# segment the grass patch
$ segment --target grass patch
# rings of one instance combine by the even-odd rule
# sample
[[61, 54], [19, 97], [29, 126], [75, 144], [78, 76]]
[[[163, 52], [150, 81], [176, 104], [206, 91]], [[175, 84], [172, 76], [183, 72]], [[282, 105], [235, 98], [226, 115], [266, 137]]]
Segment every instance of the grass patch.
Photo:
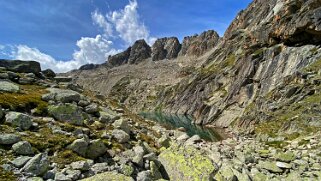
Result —
[[63, 150], [65, 151], [58, 152], [58, 154], [57, 155], [52, 157], [52, 161], [58, 164], [59, 167], [62, 168], [66, 165], [73, 163], [71, 162], [81, 161], [85, 161], [86, 159], [82, 157], [70, 150]]
[[21, 91], [20, 93], [4, 93], [0, 94], [0, 105], [4, 108], [6, 108], [12, 110], [20, 110], [27, 111], [31, 109], [36, 108], [36, 114], [41, 115], [45, 114], [48, 106], [48, 103], [42, 100], [41, 101], [41, 96], [47, 92], [44, 87], [33, 85], [20, 85]]
[[303, 71], [308, 72], [316, 72], [320, 70], [321, 68], [321, 59], [318, 60], [312, 63], [303, 69]]
[[44, 127], [46, 128], [42, 128], [36, 133], [28, 131], [27, 130], [28, 136], [24, 137], [23, 136], [23, 140], [27, 141], [34, 147], [39, 151], [42, 152], [46, 150], [47, 149], [49, 149], [49, 152], [53, 152], [65, 149], [65, 147], [73, 142], [76, 138], [72, 136], [68, 136], [60, 134], [53, 134], [50, 128]]

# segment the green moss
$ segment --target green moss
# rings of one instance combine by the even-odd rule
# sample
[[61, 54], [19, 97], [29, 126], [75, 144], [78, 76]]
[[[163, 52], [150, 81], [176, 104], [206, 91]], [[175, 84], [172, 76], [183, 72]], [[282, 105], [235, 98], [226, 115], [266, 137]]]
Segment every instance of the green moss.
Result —
[[41, 96], [47, 92], [44, 88], [39, 86], [33, 85], [22, 85], [20, 86], [22, 91], [19, 93], [4, 93], [0, 94], [0, 105], [5, 108], [7, 108], [13, 110], [20, 110], [18, 109], [25, 110], [29, 110], [35, 108], [36, 108], [36, 114], [42, 115], [46, 113], [46, 108], [47, 110], [48, 103], [42, 100], [41, 101]]
[[82, 161], [86, 160], [85, 158], [81, 157], [72, 151], [70, 150], [65, 150], [63, 151], [58, 152], [58, 154], [56, 154], [56, 155], [52, 157], [52, 161], [58, 164], [59, 167], [65, 167], [63, 166], [73, 163], [71, 162]]
[[46, 150], [47, 149], [52, 152], [58, 151], [63, 149], [68, 145], [72, 143], [76, 138], [72, 136], [68, 136], [60, 134], [53, 134], [50, 128], [42, 128], [36, 133], [28, 131], [27, 133], [30, 134], [22, 139], [26, 141], [27, 141], [34, 147], [39, 151], [42, 152]]
[[303, 71], [310, 72], [316, 72], [320, 70], [321, 68], [321, 59], [320, 59], [316, 61], [304, 68]]

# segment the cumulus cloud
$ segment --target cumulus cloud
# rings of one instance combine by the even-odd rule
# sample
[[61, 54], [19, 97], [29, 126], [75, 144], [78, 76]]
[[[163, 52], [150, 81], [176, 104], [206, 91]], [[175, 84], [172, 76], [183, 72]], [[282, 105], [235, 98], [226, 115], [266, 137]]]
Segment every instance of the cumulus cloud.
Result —
[[65, 72], [73, 69], [79, 66], [79, 62], [78, 62], [74, 60], [70, 61], [63, 62], [65, 61], [58, 61], [56, 60], [52, 57], [51, 56], [41, 52], [36, 48], [31, 48], [25, 45], [19, 45], [15, 47], [17, 48], [16, 49], [11, 56], [15, 58], [15, 59], [24, 60], [32, 60], [37, 61], [41, 64], [41, 68], [44, 69], [50, 68], [57, 72]]
[[[129, 1], [129, 4], [125, 6], [125, 8], [120, 10], [107, 13], [105, 16], [97, 10], [91, 13], [91, 16], [93, 23], [103, 30], [103, 34], [99, 34], [94, 37], [83, 37], [75, 43], [79, 49], [73, 53], [71, 60], [67, 61], [56, 60], [53, 57], [42, 52], [36, 48], [32, 48], [26, 45], [20, 45], [11, 47], [11, 51], [10, 56], [15, 59], [26, 60], [34, 60], [40, 62], [43, 70], [49, 68], [57, 72], [66, 72], [78, 68], [82, 65], [90, 63], [96, 64], [100, 64], [105, 62], [109, 56], [121, 51], [115, 48], [114, 41], [122, 40], [125, 44], [122, 46], [125, 47], [131, 45], [138, 39], [145, 39], [150, 45], [157, 39], [152, 37], [151, 37], [148, 29], [141, 20], [137, 10], [138, 8], [138, 4], [136, 0]], [[5, 47], [0, 44], [0, 54]]]
[[109, 21], [114, 27], [117, 32], [119, 37], [122, 39], [129, 45], [133, 44], [136, 40], [140, 39], [144, 39], [150, 44], [152, 44], [155, 40], [155, 38], [151, 37], [149, 31], [144, 24], [140, 21], [140, 17], [137, 11], [138, 7], [138, 4], [136, 0], [134, 0], [129, 2], [129, 4], [125, 6], [126, 7], [122, 10], [110, 12], [107, 16], [107, 21]]
[[79, 51], [75, 51], [73, 55], [73, 59], [68, 61], [64, 61], [56, 60], [51, 56], [41, 52], [36, 48], [31, 48], [25, 45], [20, 45], [16, 46], [11, 56], [16, 59], [23, 60], [31, 60], [38, 61], [41, 65], [42, 69], [46, 69], [48, 68], [52, 69], [56, 72], [66, 72], [78, 68], [82, 65], [89, 63], [97, 64], [104, 63], [109, 55], [113, 55], [119, 51], [112, 48], [112, 42], [105, 39], [100, 35], [98, 35], [94, 38], [84, 37], [77, 41], [77, 46], [79, 47]]

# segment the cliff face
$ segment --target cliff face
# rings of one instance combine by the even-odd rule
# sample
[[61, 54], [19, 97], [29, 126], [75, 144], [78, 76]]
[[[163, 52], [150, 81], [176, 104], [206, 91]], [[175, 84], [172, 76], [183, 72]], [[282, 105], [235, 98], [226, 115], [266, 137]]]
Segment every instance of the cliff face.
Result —
[[[298, 93], [294, 91], [301, 99], [318, 95], [318, 71], [321, 52], [319, 45], [321, 41], [321, 0], [315, 0], [304, 1], [300, 0], [293, 1], [283, 0], [254, 0], [246, 10], [240, 12], [225, 33], [224, 37], [220, 39], [215, 31], [207, 31], [198, 36], [186, 37], [183, 42], [177, 58], [167, 65], [176, 65], [176, 71], [162, 79], [164, 71], [154, 72], [150, 68], [150, 77], [140, 77], [133, 74], [125, 74], [115, 83], [99, 90], [103, 93], [123, 102], [136, 111], [158, 109], [165, 112], [194, 115], [196, 124], [209, 124], [221, 127], [235, 127], [239, 130], [251, 131], [258, 129], [263, 129], [261, 125], [272, 117], [277, 121], [281, 113], [272, 112], [282, 108], [286, 110], [288, 108], [282, 104], [290, 99], [285, 93], [295, 87], [302, 91]], [[153, 60], [174, 58], [177, 52], [178, 46], [173, 39], [159, 39], [153, 47], [151, 55]], [[313, 94], [304, 88], [314, 89]], [[272, 100], [267, 99], [271, 96], [277, 97]], [[312, 65], [313, 71], [308, 71]], [[282, 92], [277, 96], [277, 90]], [[121, 70], [128, 73], [128, 69]], [[148, 67], [144, 69], [148, 72]], [[87, 84], [90, 89], [92, 86]], [[259, 125], [257, 129], [255, 125]]]

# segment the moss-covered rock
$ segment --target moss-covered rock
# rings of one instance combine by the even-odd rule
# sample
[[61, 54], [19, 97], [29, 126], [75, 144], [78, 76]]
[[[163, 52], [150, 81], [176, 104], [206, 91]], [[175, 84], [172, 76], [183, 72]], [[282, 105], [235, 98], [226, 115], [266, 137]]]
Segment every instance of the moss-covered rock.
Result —
[[83, 181], [134, 181], [134, 179], [130, 177], [126, 176], [125, 175], [114, 172], [107, 172], [99, 174], [98, 174], [92, 177], [87, 178], [82, 180]]
[[19, 86], [13, 83], [5, 81], [0, 81], [0, 92], [3, 92], [16, 93], [20, 90]]
[[84, 120], [86, 119], [88, 115], [87, 115], [81, 111], [79, 107], [77, 105], [71, 104], [67, 103], [69, 104], [55, 105], [51, 105], [48, 107], [48, 111], [50, 115], [51, 115], [56, 119], [58, 120], [67, 122], [74, 125], [80, 125], [80, 126], [84, 124]]
[[212, 180], [214, 173], [217, 169], [209, 158], [203, 153], [192, 146], [185, 146], [174, 144], [172, 146], [162, 152], [159, 156], [159, 160], [163, 165], [171, 180], [193, 180], [197, 181], [204, 180]]

